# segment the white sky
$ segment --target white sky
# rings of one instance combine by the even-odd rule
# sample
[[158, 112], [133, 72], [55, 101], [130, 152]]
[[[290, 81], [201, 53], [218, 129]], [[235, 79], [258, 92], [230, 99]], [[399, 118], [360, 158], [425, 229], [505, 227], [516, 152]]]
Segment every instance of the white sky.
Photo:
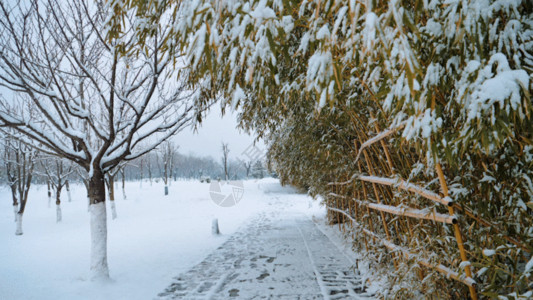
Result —
[[[248, 160], [248, 156], [242, 153], [252, 145], [255, 137], [247, 134], [241, 130], [237, 129], [237, 114], [227, 110], [224, 117], [221, 116], [220, 109], [215, 105], [199, 127], [195, 134], [191, 128], [187, 128], [176, 135], [173, 139], [174, 143], [179, 146], [178, 152], [185, 154], [193, 153], [197, 156], [212, 156], [218, 161], [221, 156], [221, 142], [228, 143], [230, 151], [230, 158], [237, 159]], [[262, 142], [258, 142], [255, 146], [260, 150], [264, 150], [265, 146]]]

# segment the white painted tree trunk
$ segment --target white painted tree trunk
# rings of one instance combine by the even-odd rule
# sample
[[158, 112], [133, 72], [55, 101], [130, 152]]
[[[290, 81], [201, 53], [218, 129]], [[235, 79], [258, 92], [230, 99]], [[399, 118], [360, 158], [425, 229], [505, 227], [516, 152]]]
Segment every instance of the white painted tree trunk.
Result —
[[91, 280], [107, 280], [109, 277], [109, 272], [107, 260], [107, 219], [105, 202], [100, 202], [95, 204], [90, 204], [90, 216], [91, 238]]
[[17, 222], [18, 209], [18, 205], [13, 205], [14, 217], [14, 221]]
[[58, 205], [56, 205], [56, 222], [61, 222], [62, 220], [62, 214], [61, 207], [58, 203]]
[[113, 220], [117, 218], [117, 214], [116, 209], [115, 201], [110, 201], [110, 205], [111, 209], [112, 217]]
[[165, 185], [164, 190], [164, 194], [165, 196], [168, 195], [169, 191], [168, 193], [168, 185]]
[[16, 230], [15, 234], [17, 235], [21, 235], [23, 234], [22, 227], [22, 219], [23, 215], [18, 213], [17, 212], [16, 226]]
[[91, 205], [90, 197], [88, 195], [87, 197], [87, 206], [88, 204], [87, 208], [87, 211], [90, 212], [91, 210], [90, 211]]
[[48, 208], [52, 207], [51, 206], [51, 201], [52, 197], [51, 193], [49, 193], [48, 200]]
[[125, 187], [122, 187], [123, 200], [127, 200], [126, 192], [125, 191]]
[[70, 188], [67, 189], [68, 201], [71, 202], [71, 198], [72, 200], [71, 195]]

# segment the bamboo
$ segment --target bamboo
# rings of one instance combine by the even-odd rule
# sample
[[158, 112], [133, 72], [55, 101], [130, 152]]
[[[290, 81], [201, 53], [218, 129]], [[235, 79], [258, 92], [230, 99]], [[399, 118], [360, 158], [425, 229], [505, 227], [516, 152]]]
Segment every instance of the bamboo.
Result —
[[435, 270], [454, 280], [459, 281], [472, 288], [476, 286], [476, 282], [470, 277], [464, 278], [460, 276], [457, 272], [453, 271], [446, 267], [440, 264], [438, 265], [434, 265], [424, 259], [416, 259], [416, 255], [402, 248], [387, 240], [383, 239], [373, 232], [366, 229], [360, 224], [351, 216], [344, 211], [334, 208], [327, 206], [327, 209], [346, 215], [350, 220], [366, 234], [378, 240], [387, 248], [392, 251], [396, 251], [400, 252], [408, 259], [415, 258], [415, 261], [421, 265]]
[[[339, 227], [339, 231], [341, 231], [341, 222], [340, 217], [339, 215], [335, 215], [335, 217], [338, 227]], [[335, 198], [335, 205], [338, 209], [339, 207], [338, 198]], [[338, 193], [338, 188], [339, 188], [338, 186], [334, 186], [335, 192], [336, 193]]]
[[[453, 226], [455, 235], [460, 253], [461, 258], [462, 262], [468, 262], [465, 249], [464, 250], [463, 240], [459, 226], [456, 222]], [[436, 169], [444, 197], [448, 197], [448, 189], [440, 163], [436, 163]], [[469, 285], [469, 289], [471, 296], [473, 300], [477, 300], [477, 294], [474, 286]], [[468, 278], [472, 278], [472, 273], [469, 265], [465, 265], [465, 273]], [[452, 217], [454, 214], [454, 206], [448, 206], [449, 213]]]
[[[359, 189], [356, 189], [355, 183], [353, 183], [353, 187], [354, 195], [356, 199], [360, 198]], [[353, 206], [354, 210], [354, 214], [356, 219], [360, 218], [359, 217], [358, 214], [359, 216], [357, 205], [358, 204], [354, 202]]]
[[[394, 165], [388, 148], [383, 138], [382, 140], [381, 138], [380, 142], [386, 157], [390, 172], [389, 176], [393, 176], [395, 174], [394, 169]], [[408, 230], [409, 240], [413, 240], [414, 235], [409, 221], [409, 218], [406, 218], [406, 222]], [[381, 132], [381, 131], [377, 122], [375, 122], [375, 128], [377, 132]], [[423, 273], [421, 269], [420, 270], [419, 272], [420, 280], [423, 280]], [[394, 197], [390, 191], [391, 190], [387, 190], [391, 195], [390, 194], [391, 199]], [[373, 114], [371, 114], [371, 117], [374, 118]], [[402, 204], [402, 201], [400, 201], [400, 204]], [[398, 228], [395, 230], [399, 231]]]
[[374, 137], [364, 142], [361, 146], [356, 157], [355, 161], [357, 162], [359, 159], [362, 152], [369, 146], [393, 134], [404, 127], [406, 124], [406, 122], [402, 122], [396, 127], [385, 131], [380, 133]]
[[363, 181], [374, 183], [378, 183], [384, 185], [391, 186], [398, 185], [398, 188], [412, 192], [424, 197], [425, 198], [441, 204], [449, 206], [453, 205], [453, 201], [450, 200], [447, 196], [443, 198], [437, 194], [433, 192], [411, 183], [407, 183], [405, 180], [401, 179], [396, 180], [396, 179], [362, 175], [357, 177], [359, 179]]
[[[462, 207], [455, 203], [453, 206], [454, 208], [464, 212], [467, 216], [472, 218], [481, 224], [490, 227], [495, 230], [499, 233], [501, 233], [501, 230], [496, 227], [498, 226], [482, 218], [477, 216], [468, 208], [463, 209]], [[503, 234], [501, 236], [509, 242], [519, 247], [523, 250], [528, 253], [530, 253], [530, 250], [520, 241]]]
[[[371, 217], [370, 210], [367, 206], [367, 213], [370, 230], [374, 231], [373, 223]], [[363, 189], [363, 194], [365, 199], [369, 199], [368, 198], [366, 187], [364, 182], [362, 183]], [[358, 163], [358, 167], [360, 174], [362, 171], [361, 166], [359, 162]], [[375, 240], [374, 241], [375, 243]]]
[[[451, 278], [455, 280], [463, 283], [470, 288], [474, 288], [476, 286], [476, 282], [470, 277], [465, 278], [461, 277], [458, 273], [446, 267], [441, 264], [437, 265], [434, 265], [424, 259], [414, 259], [417, 263], [428, 268], [433, 269], [443, 274], [447, 277]], [[392, 251], [398, 251], [402, 253], [406, 259], [412, 259], [415, 255], [404, 249], [392, 243], [386, 241], [382, 241], [385, 247], [389, 248]]]
[[[380, 211], [381, 216], [384, 229], [388, 240], [392, 239], [391, 238], [386, 220], [384, 215], [382, 211]], [[365, 160], [369, 169], [369, 173], [374, 176], [374, 172], [371, 164], [368, 157], [366, 150], [364, 152]], [[382, 204], [375, 183], [372, 182], [374, 193], [378, 204]]]
[[[444, 223], [449, 224], [457, 224], [457, 218], [453, 215], [447, 215], [434, 212], [425, 212], [422, 210], [406, 207], [400, 207], [381, 204], [377, 204], [362, 200], [354, 199], [356, 203], [377, 211], [390, 213], [395, 215], [404, 216], [420, 219], [430, 220]], [[346, 199], [346, 196], [340, 195], [335, 193], [331, 193], [328, 195], [338, 198]]]
[[420, 219], [430, 220], [444, 223], [449, 224], [456, 224], [457, 220], [455, 216], [451, 215], [446, 215], [434, 212], [428, 212], [426, 213], [421, 210], [409, 208], [401, 208], [399, 207], [380, 204], [377, 204], [360, 201], [359, 203], [363, 205], [367, 205], [369, 208], [380, 211], [387, 212], [391, 214], [410, 217]]
[[[381, 210], [380, 213], [383, 225], [387, 238], [390, 242], [391, 236], [389, 230], [384, 213]], [[371, 175], [374, 175], [374, 171], [369, 159], [368, 156], [366, 149], [363, 152], [367, 166]], [[376, 200], [380, 205], [382, 203], [381, 202], [377, 188], [375, 183], [372, 183], [373, 189], [375, 194]], [[394, 266], [396, 270], [398, 269], [397, 260], [393, 259]]]

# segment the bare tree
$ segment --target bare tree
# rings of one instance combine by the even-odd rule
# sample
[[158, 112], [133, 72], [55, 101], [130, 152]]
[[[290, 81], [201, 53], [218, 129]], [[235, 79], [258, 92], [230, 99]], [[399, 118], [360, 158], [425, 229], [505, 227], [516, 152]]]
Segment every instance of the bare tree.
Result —
[[70, 187], [69, 179], [67, 178], [65, 183], [65, 187], [67, 192], [68, 197], [68, 201], [70, 202], [72, 201]]
[[144, 157], [140, 157], [139, 160], [140, 161], [139, 166], [139, 176], [140, 188], [142, 188], [142, 183], [144, 179], [144, 159], [145, 159]]
[[127, 199], [125, 185], [125, 165], [121, 168], [120, 169], [121, 178], [122, 186], [122, 191], [123, 199], [125, 200]]
[[20, 141], [9, 138], [4, 138], [4, 157], [6, 172], [7, 182], [12, 194], [13, 204], [14, 209], [16, 212], [15, 216], [16, 226], [15, 235], [23, 235], [22, 225], [22, 221], [28, 199], [28, 195], [31, 185], [35, 163], [38, 153], [35, 149], [24, 144]]
[[118, 165], [118, 166], [108, 171], [105, 177], [105, 182], [108, 190], [108, 194], [110, 203], [112, 219], [116, 219], [117, 217], [116, 207], [115, 200], [115, 186], [116, 176], [120, 173], [124, 166], [122, 165]]
[[75, 168], [75, 172], [76, 172], [83, 183], [85, 187], [87, 192], [86, 195], [87, 205], [87, 209], [90, 213], [91, 201], [89, 191], [89, 179], [88, 174], [82, 167], [78, 166], [76, 167]]
[[230, 153], [229, 147], [227, 143], [222, 142], [222, 164], [224, 171], [225, 181], [229, 180], [229, 151]]
[[47, 188], [48, 204], [48, 208], [52, 207], [51, 206], [52, 194], [52, 186], [50, 180], [47, 179], [46, 181], [47, 183]]
[[61, 194], [63, 187], [65, 187], [68, 182], [68, 177], [73, 171], [72, 167], [69, 162], [64, 162], [66, 160], [55, 157], [52, 157], [41, 160], [41, 165], [43, 169], [49, 188], [50, 187], [54, 190], [56, 199], [56, 222], [62, 222], [61, 199]]
[[19, 203], [17, 195], [17, 179], [14, 173], [14, 169], [13, 164], [14, 164], [12, 154], [12, 149], [10, 149], [10, 145], [9, 140], [4, 139], [4, 150], [3, 155], [5, 174], [6, 185], [10, 188], [12, 197], [12, 202], [14, 214], [14, 219], [16, 223], [17, 221], [18, 207]]
[[251, 173], [253, 163], [254, 162], [250, 160], [248, 161], [241, 161], [241, 162], [245, 169], [246, 173], [246, 178], [250, 178], [249, 177]]
[[152, 165], [152, 161], [150, 155], [147, 155], [146, 163], [147, 167], [147, 170], [149, 178], [150, 186], [151, 186], [153, 182]]
[[165, 141], [160, 147], [159, 152], [160, 157], [161, 155], [161, 164], [158, 159], [158, 161], [161, 177], [165, 185], [164, 190], [165, 195], [168, 195], [168, 185], [172, 175], [173, 165], [175, 161], [175, 156], [177, 152], [178, 147], [173, 143], [169, 141]]
[[102, 1], [76, 0], [69, 1], [49, 0], [29, 0], [25, 1], [0, 1], [0, 85], [14, 91], [16, 98], [0, 98], [0, 126], [12, 128], [11, 136], [25, 145], [29, 145], [45, 153], [67, 159], [79, 165], [86, 174], [91, 217], [91, 271], [93, 279], [109, 277], [107, 258], [107, 228], [104, 178], [106, 173], [124, 161], [132, 160], [147, 153], [190, 123], [196, 113], [183, 85], [177, 80], [179, 71], [172, 63], [171, 51], [160, 51], [169, 47], [166, 33], [156, 26], [152, 28], [153, 34], [142, 47], [133, 42], [135, 37], [131, 29], [140, 24], [134, 22], [132, 16], [123, 23], [123, 33], [104, 38], [107, 28], [106, 21], [113, 9], [108, 9]]

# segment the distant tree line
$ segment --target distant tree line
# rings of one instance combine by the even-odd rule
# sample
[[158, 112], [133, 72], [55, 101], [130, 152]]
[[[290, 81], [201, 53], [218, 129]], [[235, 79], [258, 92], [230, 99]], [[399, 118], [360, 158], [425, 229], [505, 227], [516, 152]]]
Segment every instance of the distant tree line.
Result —
[[[209, 156], [199, 156], [191, 153], [185, 154], [178, 152], [177, 148], [169, 157], [157, 149], [121, 166], [119, 172], [113, 174], [115, 180], [137, 181], [158, 182], [164, 182], [166, 177], [170, 181], [176, 181], [182, 179], [200, 179], [204, 177], [225, 180], [225, 170], [222, 161]], [[50, 156], [33, 154], [33, 161], [31, 183], [36, 184], [52, 184], [54, 172], [64, 175], [64, 180], [58, 184], [63, 188], [67, 184], [75, 182], [83, 182], [83, 177], [75, 171], [76, 167], [63, 159], [59, 159]], [[274, 175], [267, 170], [265, 162], [227, 158], [227, 164], [228, 180], [258, 179]], [[23, 151], [30, 151], [23, 147], [16, 148], [12, 144], [13, 142], [6, 143], [7, 139], [3, 142], [0, 151], [4, 162], [0, 170], [0, 184], [8, 185], [16, 164], [15, 159], [17, 155], [22, 158]]]

